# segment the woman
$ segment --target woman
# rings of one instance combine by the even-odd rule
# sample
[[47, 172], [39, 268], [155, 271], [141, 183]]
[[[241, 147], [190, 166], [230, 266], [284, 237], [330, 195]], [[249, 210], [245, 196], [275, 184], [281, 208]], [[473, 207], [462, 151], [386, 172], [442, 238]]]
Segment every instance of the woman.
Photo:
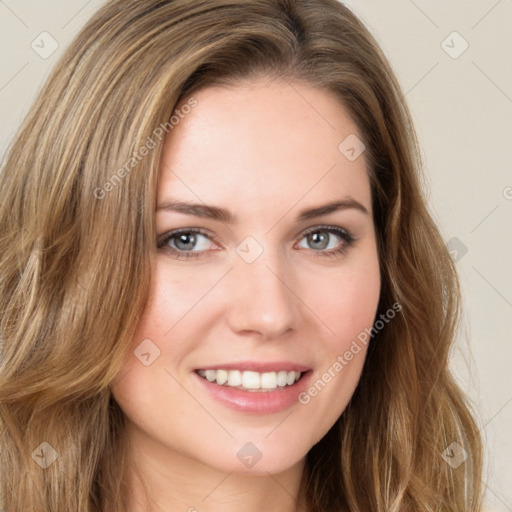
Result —
[[449, 372], [448, 357], [458, 317], [459, 291], [455, 271], [442, 240], [427, 211], [420, 187], [420, 162], [412, 124], [395, 77], [372, 36], [346, 7], [334, 0], [195, 0], [111, 0], [89, 21], [60, 60], [22, 126], [6, 158], [0, 184], [2, 352], [0, 379], [2, 498], [5, 512], [55, 510], [133, 512], [169, 510], [390, 511], [480, 511], [481, 440], [465, 398]]

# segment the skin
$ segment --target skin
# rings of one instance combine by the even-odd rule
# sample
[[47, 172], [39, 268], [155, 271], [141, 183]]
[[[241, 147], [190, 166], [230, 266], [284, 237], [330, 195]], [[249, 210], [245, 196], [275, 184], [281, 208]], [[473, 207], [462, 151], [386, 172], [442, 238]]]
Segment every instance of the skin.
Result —
[[[364, 155], [350, 162], [337, 147], [351, 133], [363, 138], [341, 103], [329, 92], [278, 79], [259, 79], [229, 87], [210, 87], [193, 94], [199, 104], [171, 130], [165, 142], [158, 184], [157, 205], [172, 200], [203, 203], [228, 209], [239, 217], [236, 225], [167, 210], [156, 211], [157, 237], [181, 228], [203, 228], [209, 236], [197, 235], [194, 251], [200, 253], [198, 259], [177, 259], [164, 245], [156, 253], [150, 299], [133, 340], [133, 351], [148, 337], [161, 352], [148, 367], [131, 353], [112, 392], [127, 418], [127, 431], [133, 460], [125, 474], [130, 512], [150, 511], [141, 480], [153, 498], [151, 511], [214, 511], [218, 512], [274, 510], [284, 512], [303, 510], [297, 498], [307, 451], [323, 437], [341, 415], [358, 384], [366, 352], [366, 346], [305, 406], [297, 402], [290, 408], [273, 414], [248, 414], [230, 409], [207, 394], [192, 373], [195, 369], [238, 360], [293, 361], [313, 369], [313, 383], [345, 352], [359, 333], [373, 325], [380, 291], [379, 265], [372, 214], [370, 185]], [[350, 230], [357, 240], [341, 254], [326, 257], [325, 251], [347, 245], [339, 235], [320, 231], [330, 241], [327, 249], [303, 234], [306, 230], [321, 224]], [[368, 210], [368, 214], [352, 207], [298, 223], [297, 216], [301, 210], [351, 198]], [[235, 250], [248, 235], [254, 238], [264, 251], [249, 265]], [[252, 468], [244, 467], [236, 453], [249, 441], [263, 454]], [[176, 248], [176, 237], [166, 245]]]

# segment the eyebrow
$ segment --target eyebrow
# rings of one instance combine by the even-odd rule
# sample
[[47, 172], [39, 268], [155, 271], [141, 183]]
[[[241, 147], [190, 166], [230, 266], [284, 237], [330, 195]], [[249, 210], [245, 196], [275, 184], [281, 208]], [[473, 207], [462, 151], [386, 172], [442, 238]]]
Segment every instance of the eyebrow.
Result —
[[[216, 220], [228, 224], [237, 224], [237, 218], [235, 214], [223, 208], [197, 203], [191, 203], [179, 201], [166, 201], [157, 206], [157, 211], [172, 211], [189, 215]], [[367, 208], [353, 198], [348, 198], [335, 201], [320, 206], [302, 210], [297, 217], [297, 222], [302, 222], [337, 211], [351, 209], [355, 209], [367, 215], [369, 214]]]

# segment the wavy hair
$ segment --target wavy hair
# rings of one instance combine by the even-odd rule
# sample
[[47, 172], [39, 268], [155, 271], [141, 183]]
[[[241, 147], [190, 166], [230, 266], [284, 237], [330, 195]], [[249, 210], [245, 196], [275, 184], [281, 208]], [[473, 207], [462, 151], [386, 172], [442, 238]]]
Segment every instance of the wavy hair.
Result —
[[[148, 296], [155, 246], [154, 212], [162, 139], [141, 159], [139, 153], [157, 128], [167, 123], [180, 102], [201, 88], [221, 84], [232, 85], [257, 77], [276, 77], [329, 91], [347, 108], [363, 136], [371, 186], [382, 281], [378, 316], [398, 301], [403, 311], [371, 340], [360, 382], [346, 410], [325, 436], [309, 452], [301, 486], [309, 512], [418, 512], [479, 512], [481, 505], [482, 445], [470, 404], [449, 370], [449, 354], [458, 325], [460, 294], [456, 272], [439, 232], [429, 215], [422, 187], [422, 164], [412, 121], [397, 79], [372, 35], [349, 9], [336, 0], [110, 0], [90, 19], [58, 61], [11, 144], [2, 164], [0, 188], [0, 422], [1, 497], [4, 512], [118, 512], [124, 509], [122, 476], [126, 461], [123, 413], [110, 394]], [[441, 453], [457, 442], [469, 456], [459, 467], [446, 463]]]

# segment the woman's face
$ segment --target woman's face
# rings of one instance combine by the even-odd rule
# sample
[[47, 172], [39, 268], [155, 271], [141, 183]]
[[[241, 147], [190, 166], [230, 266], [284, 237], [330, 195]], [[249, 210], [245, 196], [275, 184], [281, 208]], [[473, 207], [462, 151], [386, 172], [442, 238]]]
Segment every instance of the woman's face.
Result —
[[310, 448], [321, 439], [342, 414], [358, 383], [367, 349], [358, 336], [374, 322], [380, 290], [379, 266], [372, 215], [370, 186], [358, 130], [340, 103], [330, 93], [277, 79], [273, 82], [251, 81], [232, 88], [209, 87], [193, 95], [198, 104], [170, 131], [166, 139], [159, 177], [156, 218], [158, 245], [150, 298], [133, 340], [133, 349], [113, 389], [114, 396], [127, 417], [130, 436], [139, 453], [165, 464], [172, 460], [187, 464], [196, 463], [225, 472], [252, 473], [278, 473], [301, 462]]

